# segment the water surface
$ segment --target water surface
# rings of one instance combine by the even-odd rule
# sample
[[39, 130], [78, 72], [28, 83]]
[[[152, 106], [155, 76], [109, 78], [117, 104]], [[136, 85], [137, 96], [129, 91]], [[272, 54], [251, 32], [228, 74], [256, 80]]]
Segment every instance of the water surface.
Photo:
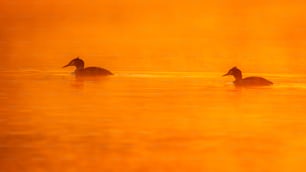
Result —
[[306, 77], [299, 75], [276, 75], [256, 74], [267, 77], [275, 83], [274, 87], [261, 88], [235, 89], [231, 83], [232, 77], [224, 78], [220, 77], [223, 73], [171, 73], [137, 72], [119, 72], [114, 76], [106, 78], [77, 79], [67, 73], [55, 71], [2, 71], [0, 75], [0, 171], [11, 172], [19, 172], [60, 171], [64, 172], [77, 171], [176, 171], [221, 171], [249, 172], [278, 171], [305, 171], [306, 141]]

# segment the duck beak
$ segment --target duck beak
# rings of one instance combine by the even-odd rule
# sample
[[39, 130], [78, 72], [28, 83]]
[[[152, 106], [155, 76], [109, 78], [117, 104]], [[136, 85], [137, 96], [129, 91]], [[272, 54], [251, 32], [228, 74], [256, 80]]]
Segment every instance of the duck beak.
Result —
[[70, 66], [70, 63], [64, 66], [62, 67], [64, 68]]
[[224, 76], [222, 77], [227, 76], [231, 74], [227, 73], [221, 76]]

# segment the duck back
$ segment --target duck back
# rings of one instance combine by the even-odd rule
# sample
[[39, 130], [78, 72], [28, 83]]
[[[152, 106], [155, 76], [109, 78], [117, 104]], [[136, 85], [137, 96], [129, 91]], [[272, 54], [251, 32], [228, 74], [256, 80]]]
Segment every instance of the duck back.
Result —
[[113, 75], [113, 73], [106, 69], [98, 67], [88, 67], [83, 69], [77, 70], [75, 72], [76, 76], [102, 76]]
[[274, 84], [270, 81], [264, 78], [260, 77], [259, 77], [253, 76], [255, 77], [247, 77], [243, 79], [234, 81], [235, 86], [269, 86]]

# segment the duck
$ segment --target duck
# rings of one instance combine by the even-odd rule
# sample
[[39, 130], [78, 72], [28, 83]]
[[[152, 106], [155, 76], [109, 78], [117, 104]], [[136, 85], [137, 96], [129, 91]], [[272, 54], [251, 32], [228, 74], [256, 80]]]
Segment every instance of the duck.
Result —
[[78, 57], [73, 59], [66, 65], [62, 67], [65, 68], [69, 66], [75, 66], [76, 68], [74, 72], [75, 75], [78, 76], [106, 76], [113, 75], [113, 73], [106, 69], [98, 67], [88, 67], [84, 68], [84, 64], [85, 64], [83, 60]]
[[241, 70], [236, 67], [232, 67], [226, 74], [222, 75], [225, 76], [231, 75], [235, 78], [234, 82], [233, 82], [236, 87], [241, 87], [264, 86], [270, 86], [274, 83], [264, 78], [260, 77], [254, 76], [243, 78], [242, 79], [242, 74]]

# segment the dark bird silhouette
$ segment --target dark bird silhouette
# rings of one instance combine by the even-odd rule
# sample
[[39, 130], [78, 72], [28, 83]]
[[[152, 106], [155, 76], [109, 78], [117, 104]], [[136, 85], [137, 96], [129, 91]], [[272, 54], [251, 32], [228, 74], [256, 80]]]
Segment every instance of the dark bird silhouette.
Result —
[[98, 67], [88, 67], [84, 68], [84, 61], [78, 57], [70, 61], [67, 65], [63, 66], [63, 68], [70, 66], [75, 66], [76, 68], [74, 72], [76, 76], [104, 76], [113, 75], [113, 73], [106, 69]]
[[233, 75], [235, 79], [235, 81], [233, 82], [236, 87], [241, 87], [258, 86], [269, 86], [274, 84], [270, 81], [264, 78], [260, 77], [253, 76], [251, 77], [242, 78], [242, 72], [236, 67], [234, 67], [231, 69], [225, 74], [223, 76]]

